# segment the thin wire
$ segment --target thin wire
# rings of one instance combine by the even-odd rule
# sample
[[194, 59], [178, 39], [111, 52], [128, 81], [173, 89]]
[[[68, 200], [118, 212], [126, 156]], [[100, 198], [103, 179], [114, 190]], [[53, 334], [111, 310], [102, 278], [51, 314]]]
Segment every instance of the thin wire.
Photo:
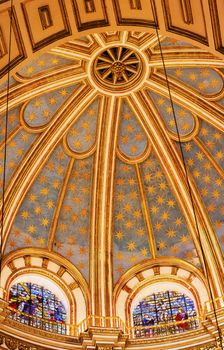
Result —
[[5, 199], [6, 176], [7, 154], [7, 148], [8, 126], [8, 122], [9, 106], [8, 108], [9, 102], [9, 89], [10, 81], [11, 59], [11, 54], [12, 32], [12, 23], [13, 13], [12, 8], [13, 4], [13, 0], [11, 0], [10, 7], [10, 18], [9, 39], [9, 46], [8, 44], [9, 49], [8, 64], [7, 79], [6, 100], [6, 105], [5, 122], [4, 149], [4, 162], [3, 169], [2, 190], [2, 199], [1, 220], [1, 225], [0, 238], [1, 242], [0, 249], [0, 287], [1, 285], [2, 268], [3, 250], [3, 235], [4, 221]]
[[186, 180], [189, 194], [195, 223], [196, 229], [198, 236], [200, 246], [204, 264], [206, 277], [208, 284], [210, 297], [211, 297], [213, 311], [214, 313], [218, 334], [219, 339], [222, 350], [223, 350], [222, 334], [219, 326], [218, 319], [215, 306], [213, 292], [212, 294], [212, 289], [210, 284], [210, 280], [208, 270], [207, 262], [205, 256], [204, 250], [202, 244], [200, 232], [198, 224], [196, 212], [192, 193], [186, 164], [182, 145], [178, 126], [176, 115], [172, 98], [170, 86], [167, 72], [163, 53], [158, 31], [157, 22], [156, 23], [156, 30], [157, 38], [159, 46], [162, 62], [165, 76], [171, 105], [173, 116], [177, 133], [181, 156], [183, 163]]

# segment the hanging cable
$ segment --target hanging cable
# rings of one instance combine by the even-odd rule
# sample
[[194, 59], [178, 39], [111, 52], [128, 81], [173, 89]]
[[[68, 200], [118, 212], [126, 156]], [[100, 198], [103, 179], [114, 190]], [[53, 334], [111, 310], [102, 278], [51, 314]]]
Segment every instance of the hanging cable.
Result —
[[208, 287], [212, 305], [218, 336], [220, 344], [220, 349], [224, 350], [223, 345], [222, 333], [219, 324], [215, 304], [214, 298], [210, 281], [209, 273], [209, 269], [205, 255], [203, 247], [197, 218], [196, 211], [194, 203], [193, 196], [189, 179], [188, 174], [187, 168], [185, 160], [183, 148], [182, 144], [176, 115], [173, 101], [167, 72], [165, 62], [158, 30], [158, 24], [155, 19], [156, 27], [155, 25], [158, 43], [164, 72], [168, 91], [171, 106], [174, 120], [180, 149], [184, 170], [186, 180], [189, 194], [193, 213], [193, 216], [197, 233], [199, 243], [203, 260], [206, 278], [208, 283]]
[[10, 4], [10, 8], [9, 12], [10, 16], [10, 26], [9, 28], [8, 53], [9, 51], [8, 58], [7, 83], [6, 94], [6, 101], [5, 122], [4, 147], [3, 169], [2, 182], [2, 201], [1, 216], [0, 243], [0, 288], [2, 284], [1, 278], [2, 276], [2, 270], [3, 248], [3, 240], [4, 222], [5, 200], [6, 177], [7, 161], [7, 147], [8, 129], [8, 125], [9, 103], [9, 94], [10, 82], [11, 60], [11, 53], [12, 35], [12, 31], [13, 9], [13, 0], [11, 0]]

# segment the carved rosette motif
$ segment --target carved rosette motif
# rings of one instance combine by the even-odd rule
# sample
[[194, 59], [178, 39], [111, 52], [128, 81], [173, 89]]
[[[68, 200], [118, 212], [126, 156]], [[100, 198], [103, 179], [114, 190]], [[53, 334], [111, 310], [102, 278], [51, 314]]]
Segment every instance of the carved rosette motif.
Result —
[[131, 90], [138, 86], [144, 76], [144, 61], [139, 52], [137, 52], [132, 48], [124, 46], [112, 46], [100, 52], [96, 57], [93, 63], [92, 68], [92, 75], [93, 79], [98, 87], [103, 90], [107, 92], [114, 93], [123, 93]]

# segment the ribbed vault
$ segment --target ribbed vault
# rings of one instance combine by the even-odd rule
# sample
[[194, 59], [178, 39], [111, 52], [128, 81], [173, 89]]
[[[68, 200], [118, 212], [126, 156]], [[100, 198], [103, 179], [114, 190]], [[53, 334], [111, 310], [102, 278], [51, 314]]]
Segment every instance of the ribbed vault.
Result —
[[20, 248], [37, 248], [57, 254], [72, 262], [90, 285], [93, 314], [112, 314], [112, 289], [127, 271], [151, 259], [174, 258], [178, 261], [186, 261], [204, 274], [204, 257], [200, 247], [209, 254], [205, 257], [213, 278], [213, 288], [217, 295], [223, 293], [220, 281], [223, 264], [222, 249], [224, 245], [223, 200], [224, 196], [223, 179], [223, 116], [222, 111], [224, 104], [223, 85], [224, 63], [219, 59], [187, 43], [170, 38], [161, 37], [161, 44], [165, 61], [177, 124], [174, 118], [162, 60], [156, 35], [137, 32], [110, 32], [101, 34], [93, 34], [66, 43], [38, 56], [19, 70], [11, 79], [8, 122], [7, 157], [4, 166], [4, 143], [6, 94], [2, 91], [1, 120], [1, 178], [6, 165], [6, 179], [3, 245], [5, 256]]

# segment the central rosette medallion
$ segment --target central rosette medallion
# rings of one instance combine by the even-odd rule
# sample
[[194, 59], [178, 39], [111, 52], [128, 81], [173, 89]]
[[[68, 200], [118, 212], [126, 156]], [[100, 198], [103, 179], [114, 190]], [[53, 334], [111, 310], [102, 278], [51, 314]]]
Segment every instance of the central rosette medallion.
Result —
[[113, 47], [109, 47], [98, 53], [93, 62], [92, 67], [92, 75], [94, 83], [101, 89], [107, 92], [114, 93], [125, 93], [130, 92], [139, 85], [143, 78], [145, 70], [145, 63], [141, 53], [140, 53], [134, 48], [123, 46], [117, 46]]

